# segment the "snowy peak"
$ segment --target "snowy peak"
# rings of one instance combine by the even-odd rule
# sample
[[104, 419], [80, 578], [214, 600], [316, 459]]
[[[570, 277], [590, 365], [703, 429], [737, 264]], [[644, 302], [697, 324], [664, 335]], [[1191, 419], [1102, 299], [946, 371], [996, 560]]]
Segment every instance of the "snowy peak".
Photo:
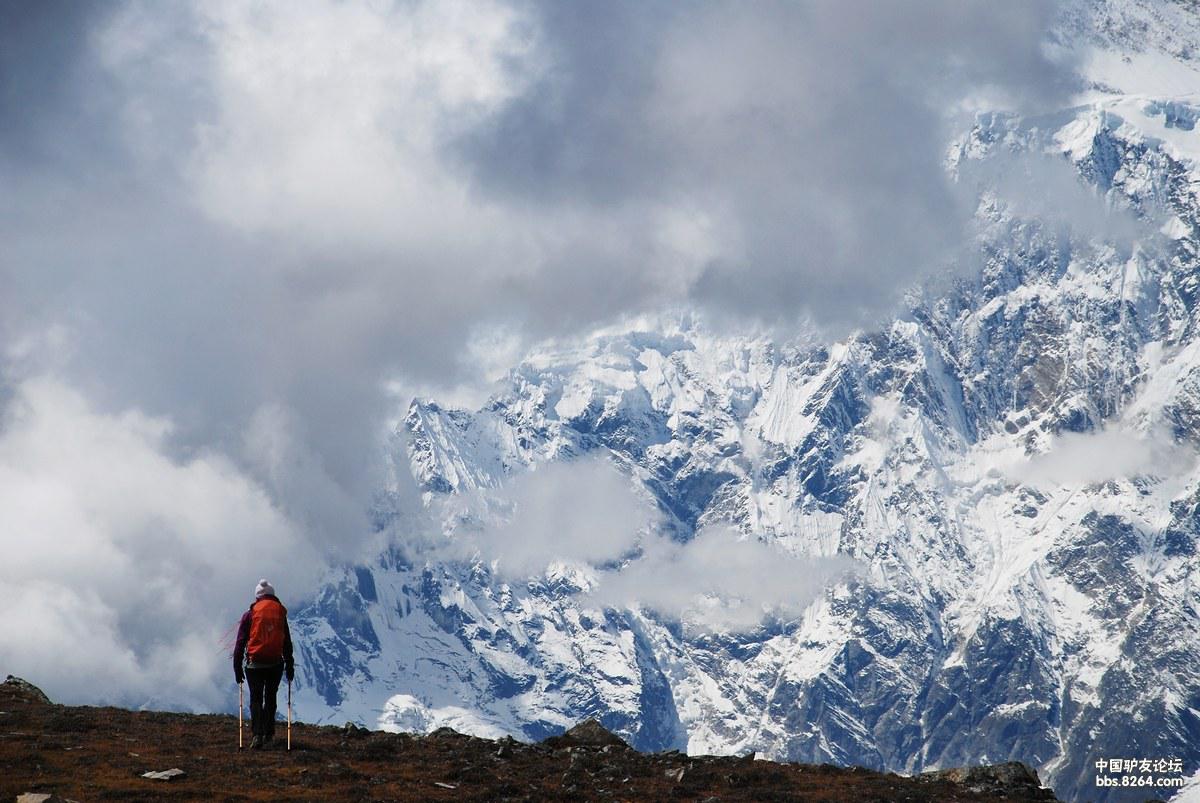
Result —
[[[1035, 766], [1066, 797], [1124, 798], [1093, 787], [1098, 756], [1181, 756], [1189, 768], [1200, 761], [1200, 639], [1195, 597], [1200, 529], [1200, 339], [1196, 311], [1200, 293], [1200, 132], [1195, 129], [1197, 101], [1163, 80], [1157, 94], [1139, 91], [1139, 76], [1190, 74], [1197, 21], [1184, 4], [1114, 2], [1069, 7], [1063, 23], [1093, 50], [1096, 65], [1116, 47], [1128, 55], [1127, 85], [1097, 78], [1072, 109], [1035, 118], [982, 114], [948, 154], [952, 176], [978, 195], [975, 251], [952, 280], [922, 294], [902, 319], [833, 344], [716, 332], [688, 316], [541, 347], [520, 362], [480, 411], [450, 410], [428, 400], [412, 403], [391, 445], [394, 464], [415, 477], [429, 531], [407, 510], [379, 517], [394, 545], [373, 564], [336, 570], [317, 602], [300, 615], [304, 716], [359, 720], [393, 729], [442, 727], [537, 739], [592, 716], [636, 746], [858, 764], [909, 772], [987, 761], [1020, 760]], [[620, 468], [626, 484], [657, 511], [661, 542], [639, 531], [611, 549], [559, 555], [518, 580], [485, 554], [452, 549], [512, 520], [511, 489], [549, 467], [585, 464], [596, 455]], [[699, 548], [726, 557], [770, 548], [778, 566], [733, 602], [765, 614], [732, 627], [703, 622], [703, 609], [605, 601], [596, 591], [652, 565], [677, 571]], [[804, 606], [765, 606], [777, 575]], [[849, 575], [822, 575], [821, 562], [837, 555], [857, 568]], [[1137, 48], [1119, 38], [1141, 30]]]

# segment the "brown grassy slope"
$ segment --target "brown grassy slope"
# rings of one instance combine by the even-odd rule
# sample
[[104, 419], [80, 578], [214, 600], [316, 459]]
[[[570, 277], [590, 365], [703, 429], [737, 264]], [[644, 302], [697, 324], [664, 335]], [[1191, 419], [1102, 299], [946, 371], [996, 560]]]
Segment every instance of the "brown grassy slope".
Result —
[[[237, 718], [223, 715], [192, 715], [53, 705], [14, 683], [0, 685], [0, 802], [26, 792], [54, 793], [85, 803], [100, 800], [192, 800], [401, 801], [584, 800], [855, 801], [948, 801], [1055, 800], [1052, 794], [1029, 783], [1018, 768], [1015, 779], [955, 783], [944, 779], [915, 779], [851, 768], [775, 763], [736, 758], [690, 757], [676, 753], [641, 754], [597, 728], [582, 728], [576, 737], [557, 737], [539, 745], [471, 738], [446, 730], [424, 737], [299, 724], [293, 727], [291, 752], [278, 745], [263, 751], [237, 750]], [[187, 776], [170, 781], [141, 779], [143, 771], [182, 768]]]

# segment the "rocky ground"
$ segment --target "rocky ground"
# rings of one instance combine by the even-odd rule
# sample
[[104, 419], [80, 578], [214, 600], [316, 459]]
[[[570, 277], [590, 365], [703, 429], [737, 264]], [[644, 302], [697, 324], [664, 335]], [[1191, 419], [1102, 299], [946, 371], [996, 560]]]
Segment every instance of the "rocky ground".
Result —
[[[55, 705], [35, 687], [12, 677], [0, 686], [0, 800], [10, 801], [24, 794], [53, 795], [74, 801], [192, 799], [249, 800], [652, 800], [681, 799], [723, 801], [1055, 801], [1052, 791], [1040, 788], [1036, 774], [1020, 763], [951, 771], [912, 778], [828, 765], [777, 764], [745, 757], [693, 757], [676, 753], [641, 754], [592, 721], [538, 744], [478, 739], [445, 729], [426, 736], [374, 732], [355, 727], [293, 725], [291, 751], [279, 741], [268, 750], [238, 750], [236, 718], [225, 715], [195, 715]], [[143, 778], [143, 772], [177, 769], [185, 773], [168, 781]]]

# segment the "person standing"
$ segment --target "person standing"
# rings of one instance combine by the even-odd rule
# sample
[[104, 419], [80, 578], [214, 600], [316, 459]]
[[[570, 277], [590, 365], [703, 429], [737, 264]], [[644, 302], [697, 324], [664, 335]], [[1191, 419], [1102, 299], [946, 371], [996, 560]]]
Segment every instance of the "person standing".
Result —
[[287, 611], [276, 596], [274, 587], [265, 579], [261, 579], [255, 590], [255, 599], [240, 621], [233, 658], [236, 681], [240, 684], [245, 680], [249, 684], [252, 740], [249, 745], [253, 750], [267, 746], [273, 740], [276, 714], [276, 698], [281, 679], [285, 674], [290, 685], [294, 677], [293, 648], [287, 618]]

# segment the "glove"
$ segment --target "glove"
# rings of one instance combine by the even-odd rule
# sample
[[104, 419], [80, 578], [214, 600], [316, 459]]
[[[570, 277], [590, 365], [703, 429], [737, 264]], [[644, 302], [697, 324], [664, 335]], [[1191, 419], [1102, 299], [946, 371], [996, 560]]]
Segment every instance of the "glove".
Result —
[[235, 671], [235, 677], [236, 683], [240, 685], [244, 682], [244, 672], [239, 669]]
[[285, 666], [285, 675], [288, 682], [291, 683], [294, 679], [294, 662], [288, 662]]

